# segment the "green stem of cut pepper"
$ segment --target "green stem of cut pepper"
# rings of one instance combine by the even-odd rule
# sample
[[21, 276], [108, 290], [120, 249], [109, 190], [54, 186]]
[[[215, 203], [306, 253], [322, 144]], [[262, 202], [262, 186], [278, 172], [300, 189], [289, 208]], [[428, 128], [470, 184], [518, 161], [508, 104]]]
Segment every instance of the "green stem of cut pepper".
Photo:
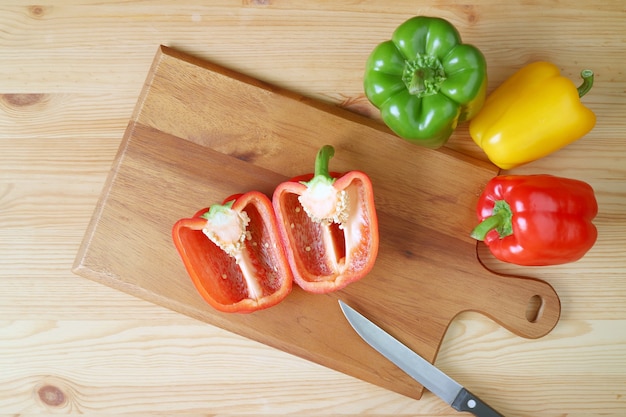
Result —
[[315, 172], [314, 170], [315, 177], [319, 176], [323, 176], [327, 178], [332, 178], [329, 171], [329, 163], [330, 159], [334, 156], [334, 148], [330, 145], [324, 145], [318, 152], [316, 156], [315, 165]]
[[227, 202], [222, 205], [218, 204], [214, 204], [210, 206], [208, 211], [201, 215], [200, 217], [208, 220], [220, 215], [221, 214], [227, 213], [231, 210], [235, 201], [234, 199]]
[[314, 222], [319, 223], [323, 222], [328, 224], [332, 223], [343, 224], [348, 220], [348, 209], [347, 194], [345, 190], [338, 190], [334, 187], [336, 179], [331, 176], [329, 169], [329, 160], [334, 154], [334, 148], [329, 145], [325, 145], [318, 152], [315, 162], [315, 170], [313, 178], [309, 182], [300, 181], [307, 189], [298, 198], [303, 209]]

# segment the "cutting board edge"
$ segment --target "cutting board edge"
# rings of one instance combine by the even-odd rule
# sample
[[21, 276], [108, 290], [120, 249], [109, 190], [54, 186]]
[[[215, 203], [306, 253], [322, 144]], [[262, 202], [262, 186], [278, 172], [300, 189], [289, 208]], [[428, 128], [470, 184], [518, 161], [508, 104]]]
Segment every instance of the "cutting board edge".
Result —
[[71, 269], [74, 272], [80, 268], [89, 250], [93, 238], [96, 232], [98, 222], [102, 215], [111, 190], [124, 159], [126, 149], [135, 126], [134, 120], [129, 120], [121, 141], [106, 178], [91, 216], [82, 239]]

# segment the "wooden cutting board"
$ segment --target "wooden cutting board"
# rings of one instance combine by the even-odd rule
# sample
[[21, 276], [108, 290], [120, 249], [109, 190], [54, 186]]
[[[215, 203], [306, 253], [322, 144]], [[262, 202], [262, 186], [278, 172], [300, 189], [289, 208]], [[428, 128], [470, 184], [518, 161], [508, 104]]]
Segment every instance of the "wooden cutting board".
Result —
[[[363, 313], [433, 363], [449, 323], [461, 312], [470, 310], [482, 313], [521, 337], [536, 338], [545, 335], [556, 325], [560, 314], [560, 300], [551, 286], [538, 279], [496, 275], [486, 270], [476, 257], [476, 243], [468, 236], [476, 221], [474, 207], [484, 184], [499, 172], [494, 166], [445, 149], [435, 151], [416, 146], [394, 136], [380, 123], [289, 92], [165, 47], [159, 49], [73, 267], [77, 274], [233, 332], [414, 398], [420, 398], [423, 388], [363, 342], [344, 319], [338, 305], [340, 298]], [[380, 250], [374, 269], [367, 277], [339, 292], [326, 295], [312, 295], [297, 288], [279, 306], [247, 315], [217, 313], [198, 296], [171, 241], [171, 228], [175, 221], [235, 193], [255, 189], [270, 194], [278, 183], [296, 175], [312, 171], [316, 151], [326, 143], [336, 148], [330, 170], [343, 172], [358, 168], [368, 173], [373, 181], [380, 228]]]

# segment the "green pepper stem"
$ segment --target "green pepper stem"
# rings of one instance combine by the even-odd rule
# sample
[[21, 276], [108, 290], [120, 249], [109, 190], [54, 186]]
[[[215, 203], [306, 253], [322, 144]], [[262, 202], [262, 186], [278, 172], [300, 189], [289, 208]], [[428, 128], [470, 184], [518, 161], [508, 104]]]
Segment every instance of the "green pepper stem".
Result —
[[587, 92], [589, 92], [593, 85], [594, 77], [594, 72], [589, 69], [583, 69], [580, 74], [583, 79], [583, 83], [578, 87], [578, 91], [579, 97], [583, 97]]
[[477, 240], [483, 241], [488, 233], [493, 230], [496, 230], [501, 238], [508, 236], [513, 234], [512, 225], [512, 212], [509, 204], [503, 200], [495, 201], [494, 208], [491, 216], [487, 217], [479, 224], [473, 230], [470, 235], [473, 238]]
[[314, 173], [315, 177], [322, 176], [331, 179], [331, 176], [329, 170], [329, 163], [330, 159], [334, 156], [334, 148], [330, 145], [324, 145], [318, 152], [316, 157], [315, 164], [315, 169]]
[[417, 54], [415, 60], [406, 60], [402, 78], [406, 87], [410, 94], [420, 98], [431, 95], [437, 94], [440, 88], [440, 84], [447, 78], [443, 66], [437, 57], [424, 54]]

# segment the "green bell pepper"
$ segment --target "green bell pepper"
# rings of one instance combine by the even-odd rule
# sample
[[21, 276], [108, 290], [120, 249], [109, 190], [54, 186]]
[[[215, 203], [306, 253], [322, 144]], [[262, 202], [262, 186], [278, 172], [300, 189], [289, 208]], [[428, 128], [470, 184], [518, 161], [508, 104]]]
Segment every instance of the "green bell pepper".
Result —
[[391, 40], [378, 44], [367, 60], [364, 81], [365, 94], [372, 103], [380, 109], [382, 118], [386, 125], [400, 137], [430, 148], [437, 148], [445, 144], [456, 128], [458, 123], [469, 120], [477, 114], [485, 100], [487, 85], [486, 61], [482, 53], [474, 46], [462, 43], [460, 35], [456, 28], [446, 20], [433, 17], [417, 16], [406, 21], [395, 30]]

